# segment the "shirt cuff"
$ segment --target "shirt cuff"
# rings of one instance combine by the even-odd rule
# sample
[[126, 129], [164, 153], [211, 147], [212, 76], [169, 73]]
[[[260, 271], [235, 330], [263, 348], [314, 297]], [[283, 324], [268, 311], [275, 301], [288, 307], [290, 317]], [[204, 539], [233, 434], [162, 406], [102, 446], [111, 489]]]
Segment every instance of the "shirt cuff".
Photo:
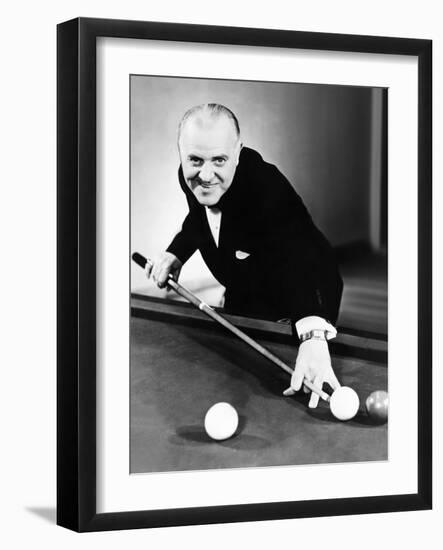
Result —
[[337, 334], [337, 331], [334, 326], [321, 317], [315, 316], [309, 316], [301, 319], [295, 323], [296, 330], [299, 338], [301, 334], [304, 334], [312, 330], [325, 330], [326, 339], [329, 340], [335, 338]]

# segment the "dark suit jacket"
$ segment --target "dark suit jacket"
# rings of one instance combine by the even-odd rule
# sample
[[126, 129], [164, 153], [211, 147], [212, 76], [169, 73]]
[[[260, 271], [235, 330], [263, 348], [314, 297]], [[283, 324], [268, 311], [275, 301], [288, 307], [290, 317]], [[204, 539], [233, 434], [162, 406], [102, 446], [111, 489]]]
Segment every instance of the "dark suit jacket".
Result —
[[[181, 166], [179, 170], [179, 181], [188, 201], [189, 212], [180, 231], [166, 250], [174, 254], [184, 263], [198, 249], [214, 277], [226, 288], [225, 301], [226, 311], [271, 319], [290, 318], [295, 322], [308, 315], [319, 315], [333, 323], [337, 320], [343, 286], [332, 248], [326, 239], [316, 227], [301, 199], [289, 182], [275, 166], [265, 162], [257, 152], [243, 147], [232, 184], [217, 205], [223, 212], [219, 238], [219, 248], [215, 244], [208, 223], [204, 207], [200, 205], [185, 183]], [[237, 259], [236, 254], [237, 250], [251, 254], [245, 259]]]

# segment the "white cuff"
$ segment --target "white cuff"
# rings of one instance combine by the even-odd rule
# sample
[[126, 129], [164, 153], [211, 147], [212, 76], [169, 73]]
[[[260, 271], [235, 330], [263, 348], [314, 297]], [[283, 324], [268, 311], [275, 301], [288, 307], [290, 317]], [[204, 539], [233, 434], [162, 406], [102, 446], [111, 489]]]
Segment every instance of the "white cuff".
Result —
[[309, 316], [298, 320], [295, 325], [299, 338], [301, 334], [304, 334], [312, 330], [324, 330], [326, 334], [326, 339], [329, 340], [335, 338], [337, 334], [335, 327], [322, 318], [317, 316]]

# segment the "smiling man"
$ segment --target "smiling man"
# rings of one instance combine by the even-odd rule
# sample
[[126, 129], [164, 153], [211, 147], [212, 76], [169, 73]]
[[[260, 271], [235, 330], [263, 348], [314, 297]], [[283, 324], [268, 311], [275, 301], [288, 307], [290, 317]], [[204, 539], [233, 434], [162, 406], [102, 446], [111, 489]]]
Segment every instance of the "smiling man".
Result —
[[[259, 153], [242, 145], [238, 120], [232, 111], [220, 104], [205, 104], [194, 107], [186, 112], [179, 125], [178, 146], [181, 163], [178, 174], [181, 187], [186, 196], [189, 210], [181, 229], [167, 249], [147, 272], [161, 288], [165, 286], [169, 273], [177, 279], [183, 265], [196, 250], [200, 250], [202, 257], [215, 277], [225, 288], [225, 311], [276, 320], [288, 318], [300, 340], [300, 344], [290, 390], [286, 394], [300, 390], [305, 377], [320, 387], [326, 382], [334, 389], [340, 385], [332, 369], [327, 341], [337, 335], [333, 324], [337, 319], [343, 286], [331, 246], [314, 224], [301, 199], [287, 179], [275, 166], [264, 161]], [[313, 393], [308, 406], [316, 408], [319, 396]]]
[[240, 135], [237, 120], [226, 115], [220, 106], [215, 107], [207, 107], [206, 111], [199, 107], [189, 110], [180, 124], [179, 131], [178, 144], [183, 174], [186, 183], [200, 204], [210, 208], [216, 207], [221, 198], [231, 186], [239, 159], [241, 148]]

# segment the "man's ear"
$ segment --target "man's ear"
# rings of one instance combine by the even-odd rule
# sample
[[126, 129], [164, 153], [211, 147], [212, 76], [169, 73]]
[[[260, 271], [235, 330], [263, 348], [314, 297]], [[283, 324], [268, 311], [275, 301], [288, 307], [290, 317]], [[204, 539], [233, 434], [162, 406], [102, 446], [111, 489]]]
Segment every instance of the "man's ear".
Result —
[[239, 159], [242, 147], [243, 147], [243, 144], [240, 142], [238, 143], [236, 154], [237, 154], [236, 165], [237, 166], [239, 162]]

